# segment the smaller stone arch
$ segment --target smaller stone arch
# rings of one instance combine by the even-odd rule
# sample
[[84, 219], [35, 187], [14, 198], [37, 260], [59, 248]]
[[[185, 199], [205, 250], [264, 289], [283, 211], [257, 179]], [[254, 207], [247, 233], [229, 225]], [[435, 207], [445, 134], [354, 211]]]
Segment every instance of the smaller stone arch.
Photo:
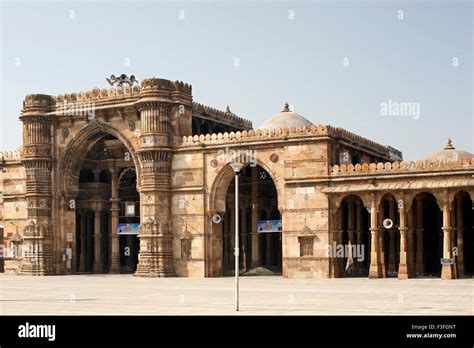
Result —
[[366, 193], [360, 192], [348, 192], [346, 193], [330, 197], [330, 199], [334, 202], [332, 206], [338, 210], [341, 205], [342, 202], [347, 198], [351, 196], [354, 196], [358, 198], [362, 201], [363, 205], [366, 209], [370, 209], [370, 197], [368, 197]]
[[[230, 162], [222, 167], [215, 177], [211, 186], [207, 202], [208, 228], [205, 229], [205, 274], [210, 277], [226, 275], [229, 271], [229, 251], [232, 250], [232, 238], [229, 237], [234, 219], [233, 212], [228, 211], [228, 204], [232, 205], [233, 200], [228, 201], [229, 187], [236, 176]], [[241, 235], [242, 259], [240, 260], [242, 269], [248, 269], [259, 266], [264, 257], [255, 262], [259, 264], [254, 267], [255, 253], [251, 251], [255, 247], [259, 254], [261, 244], [254, 239], [261, 237], [251, 233], [253, 229], [251, 222], [253, 218], [250, 210], [245, 207], [241, 207], [244, 201], [240, 199], [239, 216], [245, 215], [246, 217], [242, 219], [239, 231]], [[272, 181], [272, 197], [275, 197], [278, 203], [274, 211], [277, 211], [281, 217], [281, 196], [282, 188], [279, 189], [279, 181], [275, 173], [268, 168], [262, 161], [253, 158], [244, 162], [243, 172], [253, 163], [254, 163], [269, 176], [263, 181]], [[279, 260], [282, 260], [281, 255], [281, 243], [280, 241], [279, 253], [275, 256], [273, 250], [267, 265], [274, 265], [278, 268]], [[213, 223], [212, 218], [213, 214], [219, 214], [222, 218], [221, 223]], [[242, 188], [241, 194], [249, 195], [248, 189]], [[249, 180], [249, 172], [245, 172], [244, 176]], [[273, 238], [271, 244], [278, 247]], [[250, 201], [246, 200], [247, 204], [248, 207]], [[267, 217], [262, 220], [269, 220]], [[261, 220], [257, 216], [257, 220]]]
[[[234, 178], [235, 174], [230, 164], [239, 158], [235, 157], [223, 167], [216, 176], [211, 186], [207, 211], [214, 211], [220, 213], [225, 213], [225, 197], [227, 193], [227, 188]], [[283, 197], [284, 193], [279, 179], [275, 173], [269, 169], [267, 165], [257, 158], [253, 158], [248, 160], [244, 167], [251, 165], [251, 163], [255, 163], [268, 173], [273, 181], [277, 191], [279, 210], [281, 212], [284, 199]]]

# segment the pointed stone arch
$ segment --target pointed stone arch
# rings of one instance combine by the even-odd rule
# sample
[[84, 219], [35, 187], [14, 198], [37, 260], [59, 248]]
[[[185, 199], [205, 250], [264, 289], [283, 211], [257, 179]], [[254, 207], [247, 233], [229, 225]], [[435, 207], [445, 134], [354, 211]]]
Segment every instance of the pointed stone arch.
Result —
[[107, 123], [98, 120], [94, 120], [82, 128], [68, 144], [62, 157], [59, 163], [59, 175], [62, 175], [59, 180], [60, 190], [66, 197], [73, 197], [78, 193], [79, 187], [79, 172], [88, 149], [102, 137], [98, 137], [91, 142], [91, 138], [102, 133], [111, 135], [121, 141], [128, 150], [133, 161], [137, 175], [137, 190], [139, 190], [140, 180], [140, 164], [138, 156], [136, 154], [136, 150], [128, 138], [125, 136], [116, 128]]
[[[209, 224], [205, 231], [205, 275], [209, 277], [222, 276], [224, 268], [224, 264], [222, 260], [223, 244], [221, 239], [222, 229], [221, 223], [217, 224], [212, 222], [212, 216], [215, 214], [222, 216], [226, 213], [226, 199], [229, 186], [234, 179], [235, 174], [230, 164], [235, 158], [221, 168], [215, 177], [210, 187], [209, 194], [207, 201], [207, 213]], [[267, 173], [271, 179], [275, 188], [278, 205], [277, 209], [281, 215], [284, 205], [283, 191], [284, 193], [283, 182], [264, 162], [257, 158], [252, 157], [251, 161], [246, 161], [245, 165], [243, 169], [254, 163]]]

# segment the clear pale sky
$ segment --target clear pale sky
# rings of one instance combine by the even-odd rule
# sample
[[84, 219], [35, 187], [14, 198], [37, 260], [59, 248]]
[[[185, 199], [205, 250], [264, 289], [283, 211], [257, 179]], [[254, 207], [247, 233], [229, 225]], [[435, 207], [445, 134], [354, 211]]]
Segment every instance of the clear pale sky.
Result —
[[[153, 76], [192, 83], [194, 100], [224, 110], [227, 104], [235, 114], [251, 119], [256, 128], [267, 118], [280, 111], [285, 101], [294, 106], [295, 111], [315, 123], [339, 126], [381, 143], [390, 145], [402, 151], [406, 160], [415, 160], [444, 147], [447, 137], [451, 137], [456, 148], [474, 152], [473, 73], [473, 38], [474, 14], [472, 1], [301, 1], [297, 2], [255, 1], [134, 2], [90, 1], [85, 2], [1, 1], [1, 135], [0, 150], [12, 150], [21, 145], [21, 124], [18, 119], [24, 96], [29, 93], [62, 94], [88, 90], [94, 87], [109, 87], [105, 79], [112, 74], [134, 74], [139, 80]], [[419, 118], [411, 116], [381, 116], [380, 104], [389, 102], [415, 102], [420, 106]], [[459, 66], [452, 66], [456, 58]]]

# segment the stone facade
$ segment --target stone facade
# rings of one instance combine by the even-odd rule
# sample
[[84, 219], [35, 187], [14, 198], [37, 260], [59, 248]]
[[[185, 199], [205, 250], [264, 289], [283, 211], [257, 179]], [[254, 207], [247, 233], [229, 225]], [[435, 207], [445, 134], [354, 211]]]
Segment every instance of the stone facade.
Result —
[[[233, 246], [234, 207], [233, 198], [234, 173], [229, 163], [239, 160], [246, 165], [242, 172], [242, 195], [239, 206], [241, 229], [242, 271], [268, 265], [290, 278], [360, 276], [378, 277], [395, 276], [401, 279], [427, 274], [435, 258], [427, 258], [429, 248], [441, 249], [439, 257], [453, 262], [443, 264], [438, 275], [450, 279], [473, 272], [471, 251], [465, 248], [465, 242], [472, 248], [472, 198], [474, 194], [474, 158], [467, 156], [403, 163], [401, 153], [392, 147], [379, 144], [343, 129], [324, 125], [307, 125], [296, 127], [279, 127], [272, 121], [272, 129], [253, 129], [251, 122], [235, 115], [229, 110], [221, 111], [193, 102], [191, 85], [182, 82], [151, 78], [142, 81], [141, 86], [100, 89], [54, 97], [38, 94], [26, 96], [21, 117], [23, 124], [23, 147], [17, 151], [0, 153], [0, 210], [5, 240], [5, 272], [29, 275], [123, 272], [126, 263], [136, 276], [186, 276], [213, 277], [225, 275]], [[275, 238], [258, 232], [255, 224], [263, 217], [282, 221], [282, 231]], [[118, 235], [115, 226], [130, 222], [140, 222], [138, 239]], [[441, 216], [438, 225], [431, 224], [426, 218], [435, 203]], [[338, 256], [327, 251], [333, 246], [348, 245], [349, 254]], [[367, 260], [358, 259], [350, 247], [363, 245]], [[136, 248], [137, 264], [129, 263], [122, 254]], [[129, 217], [123, 210], [132, 203], [137, 205], [138, 212]], [[284, 119], [289, 110], [287, 105], [277, 118]], [[428, 235], [430, 231], [438, 231], [442, 239]], [[385, 219], [391, 219], [393, 226], [385, 226]], [[292, 117], [304, 123], [299, 115], [292, 113]], [[217, 223], [213, 220], [217, 215], [224, 219]]]

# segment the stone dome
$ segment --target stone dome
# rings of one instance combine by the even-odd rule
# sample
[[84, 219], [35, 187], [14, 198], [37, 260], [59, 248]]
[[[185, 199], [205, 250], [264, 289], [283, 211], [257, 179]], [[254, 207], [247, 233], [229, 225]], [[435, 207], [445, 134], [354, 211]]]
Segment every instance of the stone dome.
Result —
[[466, 151], [458, 150], [456, 150], [454, 146], [452, 144], [452, 140], [448, 139], [446, 144], [443, 150], [435, 152], [425, 157], [424, 160], [431, 160], [429, 161], [436, 160], [440, 161], [445, 160], [461, 160], [474, 157], [474, 155]]
[[288, 103], [285, 103], [284, 107], [282, 111], [267, 119], [258, 129], [274, 129], [296, 127], [310, 126], [314, 124], [303, 116], [296, 113], [290, 111]]

